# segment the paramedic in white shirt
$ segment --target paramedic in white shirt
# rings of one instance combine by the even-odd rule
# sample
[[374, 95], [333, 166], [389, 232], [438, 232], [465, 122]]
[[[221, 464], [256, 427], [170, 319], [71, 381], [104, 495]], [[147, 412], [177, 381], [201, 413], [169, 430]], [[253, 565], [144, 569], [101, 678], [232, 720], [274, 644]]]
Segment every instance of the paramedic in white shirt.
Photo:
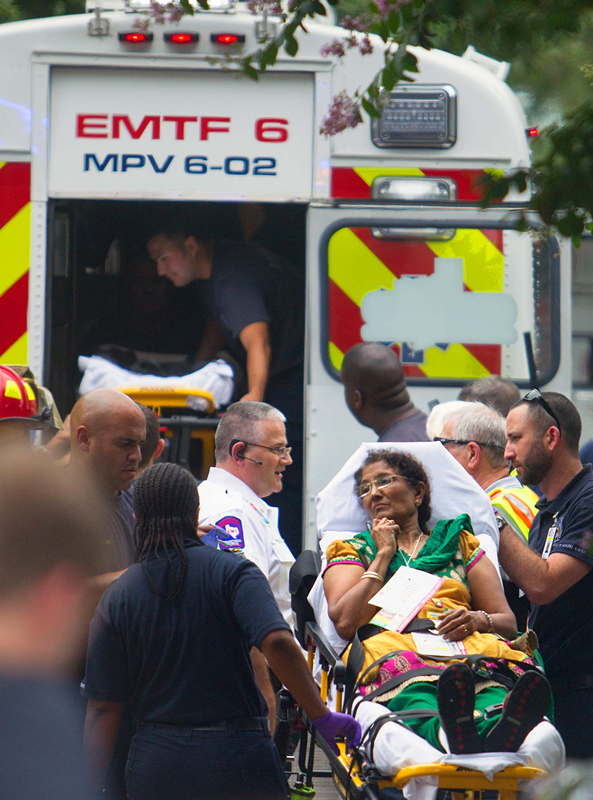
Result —
[[[245, 401], [232, 404], [226, 411], [216, 431], [215, 444], [216, 466], [210, 469], [208, 477], [198, 488], [200, 499], [199, 524], [202, 529], [209, 525], [216, 526], [202, 540], [206, 544], [240, 552], [259, 567], [268, 580], [282, 615], [290, 625], [294, 626], [289, 593], [289, 571], [295, 559], [278, 530], [278, 509], [268, 505], [261, 499], [282, 490], [283, 473], [292, 463], [286, 435], [284, 415], [274, 407], [263, 402]], [[260, 688], [264, 693], [272, 716], [274, 694], [268, 679], [265, 662], [259, 651], [252, 650], [252, 659]]]

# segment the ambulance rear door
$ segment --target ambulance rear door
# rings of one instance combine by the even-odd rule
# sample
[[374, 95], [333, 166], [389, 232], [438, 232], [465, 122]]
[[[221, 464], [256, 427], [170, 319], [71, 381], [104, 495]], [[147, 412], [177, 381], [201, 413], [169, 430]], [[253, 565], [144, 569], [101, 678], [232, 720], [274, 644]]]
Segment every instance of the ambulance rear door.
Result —
[[378, 341], [394, 348], [402, 360], [412, 400], [427, 413], [431, 402], [455, 399], [465, 381], [495, 374], [510, 378], [526, 390], [531, 384], [523, 333], [531, 332], [539, 385], [550, 390], [570, 392], [570, 274], [560, 267], [568, 248], [543, 232], [537, 220], [530, 220], [531, 232], [516, 231], [518, 209], [507, 206], [484, 210], [469, 205], [377, 205], [335, 202], [310, 206], [308, 219], [307, 356], [305, 498], [306, 510], [305, 547], [316, 546], [315, 495], [328, 483], [361, 442], [376, 442], [376, 433], [358, 424], [347, 407], [338, 374], [346, 350], [362, 341]]

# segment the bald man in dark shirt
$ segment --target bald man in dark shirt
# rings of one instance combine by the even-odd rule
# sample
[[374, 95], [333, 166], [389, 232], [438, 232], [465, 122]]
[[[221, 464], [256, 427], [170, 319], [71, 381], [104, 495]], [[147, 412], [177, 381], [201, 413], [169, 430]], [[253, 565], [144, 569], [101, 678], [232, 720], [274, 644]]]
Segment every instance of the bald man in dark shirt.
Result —
[[345, 388], [345, 397], [348, 407], [357, 420], [363, 425], [372, 428], [379, 437], [379, 442], [398, 442], [427, 441], [426, 430], [427, 416], [413, 404], [409, 396], [402, 365], [397, 355], [392, 349], [377, 343], [363, 343], [353, 346], [346, 354], [342, 364], [340, 376]]

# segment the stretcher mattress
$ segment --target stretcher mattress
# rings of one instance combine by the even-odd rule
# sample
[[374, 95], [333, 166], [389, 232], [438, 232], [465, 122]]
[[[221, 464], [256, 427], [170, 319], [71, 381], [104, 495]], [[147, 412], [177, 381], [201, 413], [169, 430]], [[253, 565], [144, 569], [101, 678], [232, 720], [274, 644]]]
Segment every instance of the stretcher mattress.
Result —
[[210, 362], [200, 369], [187, 375], [166, 377], [154, 375], [136, 373], [119, 366], [108, 360], [99, 356], [80, 356], [78, 360], [79, 369], [84, 373], [79, 389], [81, 395], [98, 388], [113, 388], [129, 386], [152, 388], [192, 388], [204, 390], [212, 394], [217, 407], [228, 404], [234, 391], [233, 369], [222, 359]]

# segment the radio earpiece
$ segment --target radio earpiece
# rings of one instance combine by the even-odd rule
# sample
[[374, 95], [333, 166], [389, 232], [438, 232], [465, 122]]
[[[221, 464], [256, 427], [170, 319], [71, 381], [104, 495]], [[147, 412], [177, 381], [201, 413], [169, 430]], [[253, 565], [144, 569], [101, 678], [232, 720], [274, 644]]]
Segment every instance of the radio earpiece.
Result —
[[243, 448], [241, 451], [237, 452], [236, 457], [241, 460], [247, 460], [260, 466], [262, 466], [263, 462], [250, 458], [244, 455], [244, 453], [247, 443], [241, 440], [237, 439], [233, 439], [230, 443], [229, 448], [229, 453], [232, 457], [233, 453], [232, 451], [235, 444], [242, 444]]

